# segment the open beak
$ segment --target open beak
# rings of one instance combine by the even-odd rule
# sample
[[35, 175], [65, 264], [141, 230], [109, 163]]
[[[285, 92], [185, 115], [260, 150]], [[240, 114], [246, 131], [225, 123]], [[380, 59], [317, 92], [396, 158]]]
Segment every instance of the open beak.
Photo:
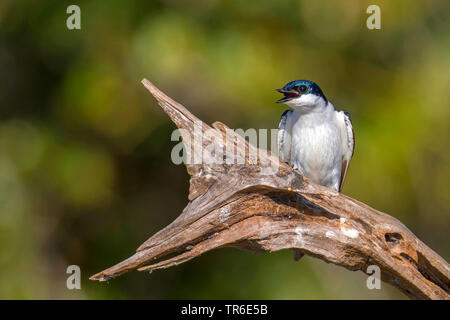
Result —
[[292, 90], [288, 91], [283, 89], [276, 89], [275, 91], [279, 92], [283, 94], [284, 94], [284, 98], [277, 100], [276, 103], [283, 103], [291, 100], [298, 97], [299, 96], [298, 92]]

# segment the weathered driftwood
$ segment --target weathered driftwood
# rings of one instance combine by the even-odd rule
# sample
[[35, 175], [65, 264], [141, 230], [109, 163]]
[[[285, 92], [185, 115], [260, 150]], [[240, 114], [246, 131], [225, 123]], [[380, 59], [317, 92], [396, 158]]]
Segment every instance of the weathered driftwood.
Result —
[[[189, 203], [177, 219], [143, 243], [131, 257], [91, 277], [92, 280], [105, 281], [132, 270], [149, 271], [171, 267], [187, 261], [215, 248], [230, 246], [242, 248], [257, 252], [290, 249], [342, 266], [350, 270], [360, 270], [366, 273], [369, 265], [379, 265], [382, 279], [398, 288], [408, 296], [417, 299], [449, 299], [450, 269], [449, 264], [421, 241], [399, 221], [360, 202], [327, 188], [314, 184], [269, 152], [257, 154], [258, 150], [223, 124], [216, 121], [211, 127], [199, 120], [184, 107], [167, 96], [144, 78], [143, 83], [176, 125], [181, 129], [187, 157], [203, 156], [203, 163], [186, 165], [191, 176], [190, 183]], [[208, 145], [222, 148], [225, 136], [235, 146], [234, 154], [206, 151]], [[192, 145], [202, 134], [202, 149]], [[224, 160], [225, 164], [211, 164], [220, 157]], [[246, 162], [237, 164], [236, 157]], [[257, 163], [252, 156], [258, 154]]]

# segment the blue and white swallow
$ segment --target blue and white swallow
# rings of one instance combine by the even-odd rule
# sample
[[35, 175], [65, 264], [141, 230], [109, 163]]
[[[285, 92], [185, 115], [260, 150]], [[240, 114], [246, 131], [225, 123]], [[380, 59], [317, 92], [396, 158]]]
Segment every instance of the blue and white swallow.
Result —
[[302, 174], [317, 184], [325, 186], [340, 192], [342, 188], [354, 150], [354, 134], [349, 113], [335, 110], [333, 104], [327, 100], [319, 86], [314, 82], [306, 80], [298, 80], [287, 83], [282, 89], [276, 89], [285, 96], [276, 103], [284, 103], [293, 109], [283, 112], [279, 126], [278, 137], [278, 149], [280, 158]]

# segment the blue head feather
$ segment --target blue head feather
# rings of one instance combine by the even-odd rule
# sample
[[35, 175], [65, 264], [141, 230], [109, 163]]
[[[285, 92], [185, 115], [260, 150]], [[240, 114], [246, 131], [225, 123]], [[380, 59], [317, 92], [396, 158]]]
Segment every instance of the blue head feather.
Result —
[[307, 80], [295, 80], [286, 84], [282, 89], [283, 90], [289, 91], [293, 89], [302, 85], [304, 85], [308, 88], [306, 92], [303, 94], [308, 94], [310, 93], [319, 96], [321, 96], [326, 102], [327, 100], [319, 86], [315, 83], [311, 81]]

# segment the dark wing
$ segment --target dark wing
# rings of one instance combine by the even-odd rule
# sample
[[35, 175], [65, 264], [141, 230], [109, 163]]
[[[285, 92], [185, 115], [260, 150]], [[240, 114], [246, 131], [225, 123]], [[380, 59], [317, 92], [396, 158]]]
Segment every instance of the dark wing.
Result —
[[345, 111], [337, 112], [337, 117], [340, 128], [341, 135], [342, 149], [342, 161], [341, 178], [340, 182], [339, 191], [341, 191], [343, 186], [344, 181], [348, 170], [349, 164], [354, 152], [355, 141], [354, 137], [354, 133], [351, 121], [350, 114]]
[[290, 163], [291, 157], [291, 138], [292, 126], [291, 117], [294, 111], [292, 110], [286, 110], [282, 115], [280, 121], [278, 131], [278, 151], [280, 159], [285, 162]]

